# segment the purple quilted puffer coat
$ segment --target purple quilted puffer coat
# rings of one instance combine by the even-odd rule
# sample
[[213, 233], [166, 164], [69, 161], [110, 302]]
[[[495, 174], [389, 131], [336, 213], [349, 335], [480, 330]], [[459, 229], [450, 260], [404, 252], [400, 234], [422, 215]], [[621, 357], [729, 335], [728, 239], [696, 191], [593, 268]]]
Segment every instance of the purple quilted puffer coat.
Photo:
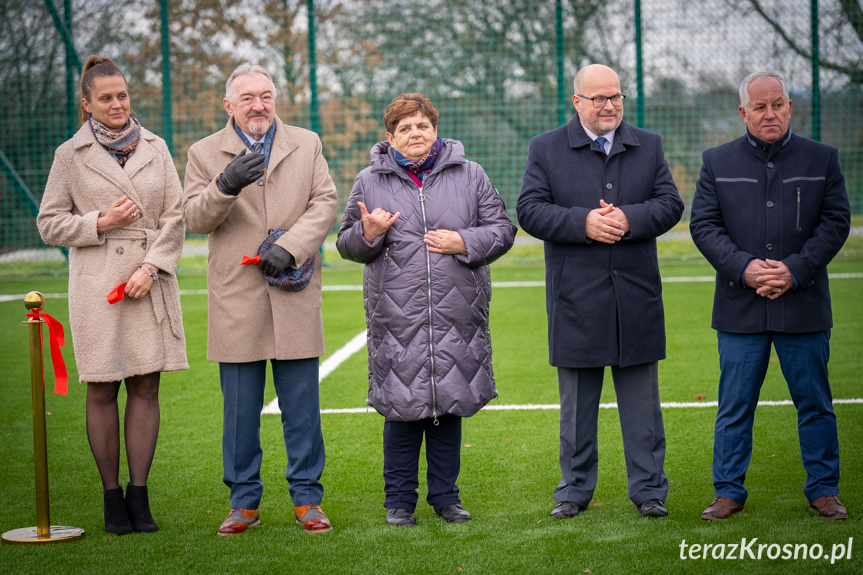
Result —
[[[465, 159], [463, 145], [447, 138], [432, 171], [424, 178], [422, 191], [393, 157], [388, 141], [379, 142], [371, 151], [371, 166], [361, 171], [353, 187], [338, 235], [337, 246], [341, 257], [364, 264], [364, 300], [368, 331], [369, 404], [390, 420], [411, 421], [451, 414], [468, 418], [497, 396], [492, 368], [489, 329], [490, 275], [488, 265], [511, 249], [516, 231], [496, 190], [479, 164]], [[401, 214], [386, 234], [369, 243], [364, 240], [358, 201], [364, 203], [370, 212], [377, 208]], [[469, 255], [447, 255], [428, 252], [422, 240], [426, 230], [445, 229], [460, 232]]]

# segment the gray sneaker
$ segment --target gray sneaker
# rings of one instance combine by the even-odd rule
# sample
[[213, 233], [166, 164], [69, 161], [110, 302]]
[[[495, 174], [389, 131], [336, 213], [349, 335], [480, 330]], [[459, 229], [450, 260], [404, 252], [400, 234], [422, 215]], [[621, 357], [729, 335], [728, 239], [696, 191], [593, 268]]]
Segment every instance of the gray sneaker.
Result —
[[386, 521], [389, 524], [399, 526], [412, 526], [416, 525], [416, 520], [412, 512], [404, 508], [387, 508]]

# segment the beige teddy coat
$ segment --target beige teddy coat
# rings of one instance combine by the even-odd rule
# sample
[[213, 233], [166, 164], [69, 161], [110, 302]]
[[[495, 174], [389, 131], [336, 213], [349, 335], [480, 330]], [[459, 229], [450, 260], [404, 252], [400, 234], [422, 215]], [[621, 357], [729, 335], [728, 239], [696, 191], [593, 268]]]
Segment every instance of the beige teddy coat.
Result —
[[[313, 132], [284, 124], [275, 116], [276, 130], [268, 167], [264, 177], [246, 187], [236, 197], [223, 194], [216, 185], [216, 179], [235, 155], [245, 148], [230, 119], [224, 129], [194, 144], [189, 150], [184, 185], [183, 212], [187, 226], [196, 233], [208, 234], [208, 359], [219, 362], [240, 363], [271, 359], [287, 360], [320, 357], [324, 352], [323, 327], [321, 308], [321, 264], [319, 249], [335, 221], [337, 206], [336, 188], [330, 176], [319, 137]], [[303, 291], [289, 292], [269, 285], [255, 265], [240, 265], [243, 256], [254, 256], [258, 248], [271, 231], [280, 228], [288, 231], [275, 242], [294, 256], [296, 268], [311, 256], [316, 258], [313, 279]]]
[[[182, 191], [177, 173], [165, 141], [143, 128], [138, 146], [123, 168], [96, 140], [89, 124], [85, 123], [72, 138], [57, 148], [36, 221], [42, 238], [48, 244], [69, 247], [69, 307], [71, 330], [79, 379], [83, 382], [119, 381], [130, 376], [188, 368], [176, 270], [185, 234], [180, 205]], [[149, 293], [137, 302], [129, 298], [113, 304], [107, 303], [107, 296], [117, 286], [129, 280], [143, 262], [148, 262], [161, 270]], [[112, 203], [125, 194], [139, 209], [140, 219], [124, 228], [97, 234], [97, 219], [107, 213]]]

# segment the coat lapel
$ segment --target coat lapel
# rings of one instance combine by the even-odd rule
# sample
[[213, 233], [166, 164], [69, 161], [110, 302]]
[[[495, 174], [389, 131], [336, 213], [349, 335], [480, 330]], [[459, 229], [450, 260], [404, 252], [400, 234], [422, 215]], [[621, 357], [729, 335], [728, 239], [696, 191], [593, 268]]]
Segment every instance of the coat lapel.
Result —
[[277, 116], [273, 118], [276, 123], [276, 130], [267, 171], [269, 176], [278, 165], [284, 159], [298, 147], [297, 143], [289, 139], [283, 124]]
[[125, 174], [127, 178], [131, 180], [139, 171], [155, 159], [155, 154], [151, 143], [155, 139], [155, 135], [142, 130], [141, 139], [135, 151], [129, 159], [122, 170]]
[[636, 135], [630, 126], [624, 122], [621, 122], [620, 126], [617, 128], [609, 157], [625, 152], [628, 147], [638, 147], [640, 144]]
[[128, 176], [117, 162], [98, 142], [90, 129], [89, 124], [85, 123], [75, 135], [75, 148], [89, 147], [85, 154], [83, 163], [87, 168], [92, 170], [116, 186], [119, 192], [125, 195], [137, 205], [141, 203]]
[[239, 135], [235, 131], [232, 117], [229, 117], [225, 128], [220, 147], [220, 150], [229, 154], [233, 157], [246, 147], [245, 143], [241, 140]]

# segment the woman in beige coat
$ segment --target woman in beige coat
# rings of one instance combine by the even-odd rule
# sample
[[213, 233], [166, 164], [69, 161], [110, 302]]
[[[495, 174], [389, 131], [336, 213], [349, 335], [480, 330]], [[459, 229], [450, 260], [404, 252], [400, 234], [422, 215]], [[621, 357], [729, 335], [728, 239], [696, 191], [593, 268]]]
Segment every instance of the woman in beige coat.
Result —
[[[69, 247], [69, 301], [70, 321], [80, 381], [87, 382], [86, 419], [88, 438], [103, 484], [105, 529], [113, 534], [159, 530], [150, 512], [146, 484], [157, 441], [160, 415], [158, 400], [160, 372], [188, 369], [177, 281], [175, 273], [184, 238], [180, 201], [183, 190], [165, 142], [142, 127], [133, 114], [125, 78], [113, 60], [91, 56], [83, 67], [81, 81], [81, 129], [57, 149], [36, 222], [45, 243]], [[129, 476], [125, 499], [119, 481], [120, 434], [117, 398], [121, 380], [125, 380], [127, 396], [124, 430]], [[109, 305], [107, 295], [124, 282], [124, 300]]]

